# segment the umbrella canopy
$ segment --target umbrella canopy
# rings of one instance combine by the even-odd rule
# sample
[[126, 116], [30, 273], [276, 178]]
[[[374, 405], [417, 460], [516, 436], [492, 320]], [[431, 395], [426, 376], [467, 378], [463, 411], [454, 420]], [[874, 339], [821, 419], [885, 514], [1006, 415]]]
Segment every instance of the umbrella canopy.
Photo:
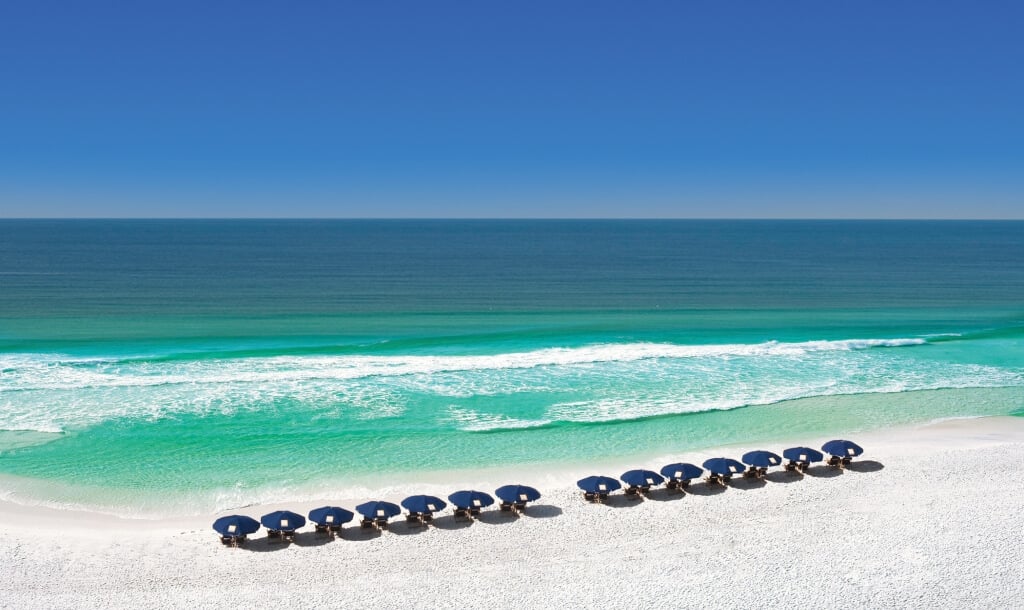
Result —
[[784, 450], [783, 455], [785, 459], [791, 460], [797, 462], [816, 462], [821, 461], [825, 458], [822, 453], [814, 449], [807, 447], [795, 447]]
[[304, 526], [307, 523], [305, 517], [290, 511], [276, 511], [263, 516], [260, 520], [263, 526], [270, 530], [292, 531]]
[[578, 487], [587, 493], [606, 493], [621, 489], [621, 485], [619, 481], [613, 478], [604, 476], [589, 476], [577, 482]]
[[664, 483], [664, 478], [659, 474], [649, 470], [637, 469], [639, 470], [631, 470], [626, 472], [621, 475], [621, 480], [632, 486], [643, 487], [647, 487]]
[[449, 495], [449, 500], [457, 507], [462, 509], [471, 508], [477, 508], [489, 506], [493, 504], [494, 500], [489, 494], [474, 490], [462, 490]]
[[745, 454], [741, 458], [744, 463], [750, 466], [761, 468], [767, 468], [771, 466], [775, 466], [781, 464], [782, 458], [776, 454], [768, 451], [762, 451], [752, 451]]
[[541, 497], [540, 492], [532, 487], [521, 485], [507, 485], [496, 489], [495, 494], [504, 502], [513, 503], [522, 502], [535, 501]]
[[424, 495], [415, 495], [406, 498], [401, 503], [402, 506], [411, 512], [418, 513], [433, 513], [444, 509], [448, 505], [442, 500], [434, 496]]
[[859, 445], [847, 440], [833, 440], [826, 443], [822, 446], [822, 450], [834, 456], [852, 457], [861, 455], [864, 451]]
[[357, 506], [355, 510], [368, 519], [385, 518], [395, 517], [401, 513], [401, 508], [397, 505], [393, 503], [382, 501], [371, 501]]
[[223, 536], [242, 536], [251, 534], [257, 531], [260, 527], [260, 523], [251, 517], [238, 515], [230, 515], [217, 519], [213, 524], [213, 529]]
[[674, 463], [663, 467], [660, 472], [664, 476], [669, 479], [679, 481], [699, 478], [704, 473], [702, 469], [692, 464], [686, 463]]
[[309, 519], [314, 522], [321, 525], [340, 525], [350, 521], [355, 517], [352, 512], [340, 507], [326, 506], [320, 508], [314, 509], [309, 512]]
[[712, 458], [707, 460], [703, 463], [703, 467], [715, 474], [726, 476], [741, 472], [746, 469], [743, 464], [735, 460], [722, 457], [717, 458]]

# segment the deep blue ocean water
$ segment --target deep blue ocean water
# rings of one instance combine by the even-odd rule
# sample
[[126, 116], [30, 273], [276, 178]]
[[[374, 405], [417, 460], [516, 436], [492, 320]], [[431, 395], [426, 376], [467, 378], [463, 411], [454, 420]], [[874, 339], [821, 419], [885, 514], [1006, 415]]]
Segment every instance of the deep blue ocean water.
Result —
[[0, 497], [130, 512], [140, 506], [206, 511], [272, 498], [313, 494], [402, 473], [519, 464], [568, 462], [861, 429], [946, 417], [1018, 413], [1024, 406], [1024, 222], [810, 221], [243, 221], [0, 220]]

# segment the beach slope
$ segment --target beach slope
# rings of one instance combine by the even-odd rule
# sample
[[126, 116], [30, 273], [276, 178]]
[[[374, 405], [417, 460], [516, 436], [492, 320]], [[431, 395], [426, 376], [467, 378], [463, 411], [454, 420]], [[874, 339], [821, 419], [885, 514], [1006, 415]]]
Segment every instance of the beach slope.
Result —
[[642, 502], [615, 498], [606, 505], [585, 504], [569, 480], [562, 489], [544, 489], [545, 497], [518, 519], [490, 511], [473, 524], [453, 520], [447, 512], [426, 530], [396, 522], [391, 531], [375, 536], [348, 526], [340, 539], [330, 541], [305, 531], [290, 545], [268, 542], [262, 531], [242, 550], [221, 547], [207, 520], [125, 521], [70, 514], [57, 519], [52, 513], [6, 503], [2, 506], [0, 605], [13, 608], [166, 607], [287, 607], [358, 606], [439, 608], [628, 606], [637, 607], [825, 607], [840, 600], [844, 606], [1010, 608], [1024, 605], [1020, 511], [1024, 488], [1024, 418], [1000, 417], [951, 421], [857, 436], [868, 452], [847, 471], [815, 468], [804, 478], [776, 471], [763, 485], [740, 482], [721, 492], [695, 482], [691, 493], [677, 496], [661, 490]]

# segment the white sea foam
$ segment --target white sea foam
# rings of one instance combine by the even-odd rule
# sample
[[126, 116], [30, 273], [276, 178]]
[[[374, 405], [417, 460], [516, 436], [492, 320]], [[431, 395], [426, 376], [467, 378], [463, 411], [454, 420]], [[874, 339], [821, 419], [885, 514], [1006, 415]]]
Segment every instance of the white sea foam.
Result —
[[[308, 411], [310, 418], [340, 418], [354, 421], [392, 417], [452, 403], [456, 410], [438, 414], [437, 422], [465, 430], [478, 431], [543, 425], [555, 421], [601, 421], [771, 403], [804, 396], [957, 387], [987, 387], [1022, 384], [1020, 371], [971, 365], [958, 365], [919, 359], [911, 352], [874, 350], [925, 345], [923, 338], [898, 338], [718, 345], [682, 345], [651, 343], [605, 344], [487, 355], [291, 356], [161, 361], [71, 358], [48, 355], [0, 355], [0, 429], [57, 432], [119, 418], [155, 419], [179, 413], [223, 414], [283, 407]], [[544, 415], [523, 417], [517, 412], [501, 413], [501, 398], [538, 395]], [[458, 402], [496, 396], [494, 412], [486, 412]]]
[[146, 361], [139, 363], [102, 359], [63, 358], [50, 355], [0, 355], [0, 369], [4, 376], [0, 392], [24, 389], [73, 389], [105, 387], [152, 386], [171, 384], [220, 384], [237, 382], [254, 384], [325, 379], [357, 379], [366, 377], [416, 375], [479, 370], [518, 369], [552, 366], [569, 366], [609, 362], [631, 362], [639, 360], [665, 358], [708, 358], [797, 356], [820, 352], [859, 350], [882, 347], [900, 347], [922, 345], [927, 340], [919, 338], [899, 339], [859, 339], [786, 343], [772, 341], [758, 344], [684, 345], [654, 343], [600, 344], [574, 348], [554, 348], [492, 355], [440, 356], [405, 355], [401, 356], [291, 356], [174, 362]]
[[518, 429], [539, 427], [552, 423], [551, 419], [529, 420], [519, 419], [500, 414], [489, 414], [469, 409], [463, 409], [453, 406], [448, 409], [449, 418], [456, 423], [458, 428], [465, 431], [484, 431], [504, 429]]

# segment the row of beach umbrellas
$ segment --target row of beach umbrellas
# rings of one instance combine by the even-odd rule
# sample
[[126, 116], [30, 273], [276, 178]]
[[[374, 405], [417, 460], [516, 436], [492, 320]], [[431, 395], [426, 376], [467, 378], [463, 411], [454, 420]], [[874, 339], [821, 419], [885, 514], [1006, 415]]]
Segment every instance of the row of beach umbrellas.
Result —
[[[268, 530], [268, 537], [278, 537], [289, 538], [307, 523], [306, 517], [292, 511], [282, 510], [263, 515], [259, 521], [245, 515], [231, 515], [219, 518], [213, 524], [213, 529], [221, 535], [221, 539], [225, 544], [236, 545], [244, 541], [246, 537], [258, 531], [261, 525]], [[445, 509], [449, 504], [440, 498], [428, 495], [413, 495], [402, 500], [401, 505], [379, 500], [367, 502], [356, 506], [356, 510], [362, 517], [361, 526], [386, 529], [389, 520], [401, 514], [403, 507], [408, 511], [407, 520], [425, 524], [431, 520], [434, 514]], [[461, 490], [449, 495], [448, 500], [453, 505], [455, 516], [474, 518], [484, 508], [496, 503], [491, 495], [478, 490]], [[345, 508], [334, 506], [325, 506], [311, 510], [308, 514], [309, 521], [313, 522], [317, 531], [332, 533], [340, 531], [341, 526], [355, 519], [355, 514]], [[538, 500], [541, 496], [540, 492], [532, 487], [516, 484], [499, 487], [494, 493], [501, 501], [501, 511], [522, 512], [528, 503]]]
[[[627, 471], [620, 478], [630, 494], [646, 493], [651, 487], [663, 484], [672, 489], [682, 489], [688, 486], [691, 480], [701, 478], [705, 469], [709, 472], [708, 483], [725, 483], [734, 475], [764, 477], [769, 467], [781, 465], [784, 459], [789, 460], [785, 467], [789, 471], [805, 471], [811, 463], [825, 461], [825, 453], [829, 454], [828, 465], [842, 467], [864, 452], [860, 446], [848, 440], [833, 440], [824, 444], [821, 451], [806, 447], [794, 447], [784, 450], [782, 456], [763, 450], [747, 452], [739, 461], [722, 456], [703, 461], [703, 469], [695, 465], [681, 462], [666, 465], [658, 472], [640, 469]], [[229, 515], [215, 520], [213, 527], [225, 544], [238, 545], [262, 526], [268, 530], [268, 537], [290, 537], [307, 523], [307, 518], [295, 512], [281, 510], [264, 515], [259, 521], [245, 515]], [[408, 511], [407, 520], [427, 524], [435, 514], [449, 505], [440, 498], [428, 495], [413, 495], [402, 500], [401, 506], [385, 501], [370, 501], [357, 506], [356, 511], [363, 517], [360, 526], [385, 529], [389, 519], [400, 515], [402, 507]], [[482, 509], [496, 503], [492, 495], [476, 490], [462, 490], [449, 495], [448, 499], [454, 507], [454, 515], [470, 518], [478, 515]], [[353, 512], [337, 506], [324, 506], [310, 511], [308, 517], [315, 525], [318, 532], [338, 533], [342, 525], [356, 518]], [[538, 500], [542, 495], [535, 488], [519, 484], [500, 487], [494, 492], [501, 501], [501, 510], [516, 512], [524, 510], [527, 503]], [[601, 501], [611, 492], [623, 488], [619, 480], [605, 476], [589, 476], [576, 482], [587, 499]]]
[[[764, 477], [769, 467], [781, 465], [784, 459], [789, 460], [785, 467], [790, 472], [804, 472], [811, 463], [825, 461], [823, 452], [807, 447], [793, 447], [784, 450], [781, 457], [773, 452], [761, 450], [749, 452], [740, 457], [742, 461], [724, 457], [711, 458], [703, 462], [703, 469], [691, 463], [672, 463], [661, 468], [660, 473], [649, 470], [638, 469], [625, 472], [617, 479], [598, 475], [586, 477], [577, 482], [578, 487], [583, 490], [585, 499], [601, 501], [611, 492], [622, 488], [620, 480], [627, 485], [626, 492], [630, 494], [644, 493], [652, 487], [664, 484], [671, 489], [682, 489], [688, 486], [691, 480], [701, 478], [705, 469], [709, 472], [708, 483], [725, 484], [735, 474], [753, 477]], [[837, 439], [823, 444], [822, 450], [831, 456], [827, 463], [840, 468], [863, 453], [863, 449], [852, 441]]]

